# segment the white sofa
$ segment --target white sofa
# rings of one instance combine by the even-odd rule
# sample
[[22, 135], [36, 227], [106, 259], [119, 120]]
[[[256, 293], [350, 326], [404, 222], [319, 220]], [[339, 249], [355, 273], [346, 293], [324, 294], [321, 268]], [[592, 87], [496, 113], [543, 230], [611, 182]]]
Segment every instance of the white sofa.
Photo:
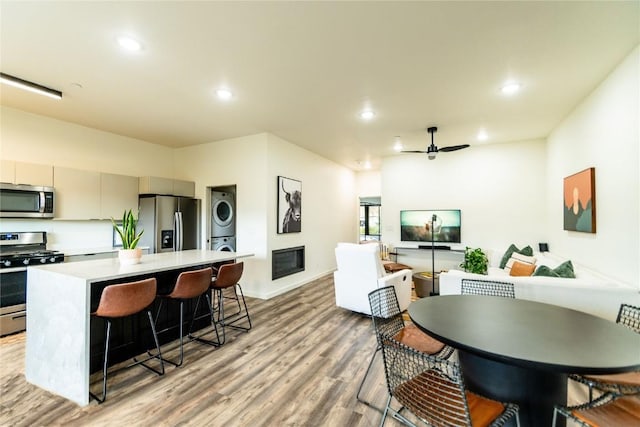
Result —
[[386, 273], [380, 257], [379, 245], [373, 244], [338, 243], [335, 252], [337, 269], [334, 274], [336, 306], [364, 314], [370, 315], [370, 309], [368, 294], [375, 289], [387, 286], [394, 286], [401, 310], [405, 310], [411, 301], [412, 270], [406, 269], [390, 274]]
[[[640, 290], [610, 278], [601, 275], [584, 267], [572, 262], [576, 278], [564, 278], [533, 276], [510, 276], [505, 270], [498, 268], [505, 250], [492, 250], [488, 251], [489, 264], [488, 275], [473, 274], [458, 270], [451, 270], [440, 274], [440, 295], [461, 294], [461, 281], [465, 278], [509, 282], [514, 284], [516, 298], [542, 302], [562, 306], [591, 314], [614, 321], [619, 310], [620, 304], [625, 303], [640, 306]], [[554, 268], [566, 261], [547, 253], [534, 253], [536, 260], [536, 266], [543, 265]]]

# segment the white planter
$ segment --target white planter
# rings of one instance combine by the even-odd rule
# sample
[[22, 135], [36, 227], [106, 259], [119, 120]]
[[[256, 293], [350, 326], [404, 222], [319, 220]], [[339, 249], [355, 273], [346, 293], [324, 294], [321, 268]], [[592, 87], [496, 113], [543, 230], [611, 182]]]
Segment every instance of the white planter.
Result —
[[118, 255], [119, 261], [121, 265], [132, 265], [140, 263], [142, 252], [140, 248], [134, 249], [122, 249], [118, 251]]

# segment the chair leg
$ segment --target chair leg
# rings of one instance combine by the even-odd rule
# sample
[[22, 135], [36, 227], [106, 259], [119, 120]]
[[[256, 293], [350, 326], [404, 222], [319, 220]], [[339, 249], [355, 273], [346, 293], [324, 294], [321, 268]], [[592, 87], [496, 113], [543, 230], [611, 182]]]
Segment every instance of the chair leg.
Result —
[[369, 362], [368, 367], [362, 379], [356, 396], [358, 401], [380, 412], [383, 412], [383, 410], [371, 404], [371, 402], [366, 401], [359, 396], [361, 392], [366, 379], [368, 376], [376, 356], [381, 349], [379, 345], [374, 351], [371, 357]]
[[207, 344], [212, 346], [217, 347], [221, 346], [224, 342], [224, 340], [221, 340], [214, 317], [214, 311], [212, 307], [212, 303], [208, 293], [204, 293], [207, 301], [207, 307], [209, 311], [209, 315], [213, 331], [216, 335], [216, 340], [209, 340], [202, 338], [207, 332], [199, 336], [192, 335], [192, 328], [194, 320], [196, 319], [195, 314], [198, 308], [200, 300], [200, 297], [198, 297], [192, 318], [189, 328], [188, 337], [193, 340]]
[[[149, 370], [155, 373], [160, 376], [164, 375], [165, 370], [157, 333], [153, 319], [150, 309], [148, 309], [147, 314], [150, 324], [152, 331], [153, 336], [156, 346], [157, 354], [153, 354], [149, 351], [147, 351], [148, 357], [139, 361], [135, 356], [133, 359], [134, 363], [126, 367], [128, 368], [136, 365], [140, 365]], [[159, 359], [160, 363], [160, 370], [152, 367], [144, 363], [152, 359]]]
[[389, 394], [385, 408], [384, 413], [383, 411], [382, 417], [380, 422], [379, 427], [383, 427], [390, 405], [392, 396]]
[[103, 363], [103, 378], [102, 393], [102, 397], [99, 397], [93, 393], [89, 392], [90, 397], [94, 398], [100, 404], [104, 402], [106, 398], [107, 390], [106, 383], [107, 385], [107, 379], [108, 357], [109, 347], [111, 327], [111, 322], [109, 319], [105, 319], [106, 321], [106, 328], [105, 347]]
[[[183, 362], [183, 335], [184, 313], [184, 300], [179, 300], [180, 305], [179, 328], [179, 348], [180, 352], [179, 361], [175, 362], [166, 358], [161, 358], [161, 360], [170, 364], [176, 367], [180, 367]], [[162, 299], [161, 302], [162, 305]], [[196, 308], [197, 310], [197, 305]]]
[[[241, 297], [244, 308], [244, 315], [242, 315], [242, 310], [239, 312], [228, 316], [224, 316], [223, 310], [221, 311], [222, 315], [223, 328], [226, 326], [245, 331], [249, 331], [252, 327], [252, 325], [250, 317], [242, 289], [240, 285], [236, 284], [234, 288], [234, 292], [236, 292], [236, 287], [240, 292], [239, 299]], [[236, 325], [236, 323], [246, 318], [249, 326], [240, 326]], [[221, 299], [222, 297], [222, 290], [220, 290]]]

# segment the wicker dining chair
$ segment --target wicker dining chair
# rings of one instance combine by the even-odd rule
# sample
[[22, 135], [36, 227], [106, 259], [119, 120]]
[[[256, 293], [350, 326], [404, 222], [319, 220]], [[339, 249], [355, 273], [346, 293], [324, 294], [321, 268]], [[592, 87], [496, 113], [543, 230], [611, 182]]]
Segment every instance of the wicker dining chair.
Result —
[[[633, 371], [618, 374], [602, 375], [579, 375], [573, 374], [568, 376], [573, 380], [588, 386], [589, 392], [589, 402], [593, 401], [593, 390], [596, 389], [603, 393], [612, 392], [616, 394], [633, 394], [640, 393], [640, 371]], [[621, 304], [617, 317], [616, 322], [640, 334], [640, 307], [633, 306], [628, 304]]]
[[[386, 381], [389, 394], [380, 425], [382, 427], [389, 412], [393, 412], [393, 417], [408, 425], [416, 425], [401, 413], [405, 409], [427, 425], [436, 427], [453, 426], [502, 426], [514, 416], [516, 425], [520, 426], [518, 406], [514, 404], [495, 401], [466, 390], [459, 365], [451, 361], [417, 351], [390, 337], [382, 334], [381, 339]], [[392, 396], [402, 407], [399, 411], [391, 408]]]
[[494, 281], [470, 279], [462, 279], [461, 292], [462, 295], [476, 295], [497, 296], [511, 298], [515, 298], [515, 292], [513, 283]]
[[596, 399], [584, 404], [573, 406], [566, 406], [556, 405], [554, 411], [552, 427], [556, 427], [557, 416], [559, 414], [573, 421], [579, 425], [586, 427], [609, 426], [640, 426], [640, 396], [625, 396], [614, 393], [606, 393]]
[[371, 311], [371, 315], [377, 341], [377, 346], [372, 355], [367, 369], [361, 381], [357, 394], [357, 400], [382, 412], [383, 409], [374, 406], [360, 396], [363, 386], [378, 353], [381, 349], [380, 336], [384, 334], [393, 337], [406, 345], [419, 351], [429, 354], [435, 354], [442, 358], [447, 358], [452, 354], [454, 349], [420, 331], [414, 324], [405, 325], [402, 313], [400, 309], [394, 286], [388, 286], [371, 291], [368, 295]]

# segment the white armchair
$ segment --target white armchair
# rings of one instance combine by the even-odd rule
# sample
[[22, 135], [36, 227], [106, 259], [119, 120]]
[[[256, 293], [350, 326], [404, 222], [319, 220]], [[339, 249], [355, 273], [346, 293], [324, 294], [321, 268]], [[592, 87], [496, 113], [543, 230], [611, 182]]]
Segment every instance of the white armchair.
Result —
[[386, 273], [380, 258], [379, 246], [374, 244], [366, 244], [338, 243], [335, 252], [337, 264], [337, 270], [334, 274], [336, 305], [343, 308], [365, 314], [370, 315], [370, 309], [368, 295], [374, 289], [394, 285], [401, 310], [405, 310], [411, 301], [411, 284], [412, 270], [406, 269], [390, 274]]

